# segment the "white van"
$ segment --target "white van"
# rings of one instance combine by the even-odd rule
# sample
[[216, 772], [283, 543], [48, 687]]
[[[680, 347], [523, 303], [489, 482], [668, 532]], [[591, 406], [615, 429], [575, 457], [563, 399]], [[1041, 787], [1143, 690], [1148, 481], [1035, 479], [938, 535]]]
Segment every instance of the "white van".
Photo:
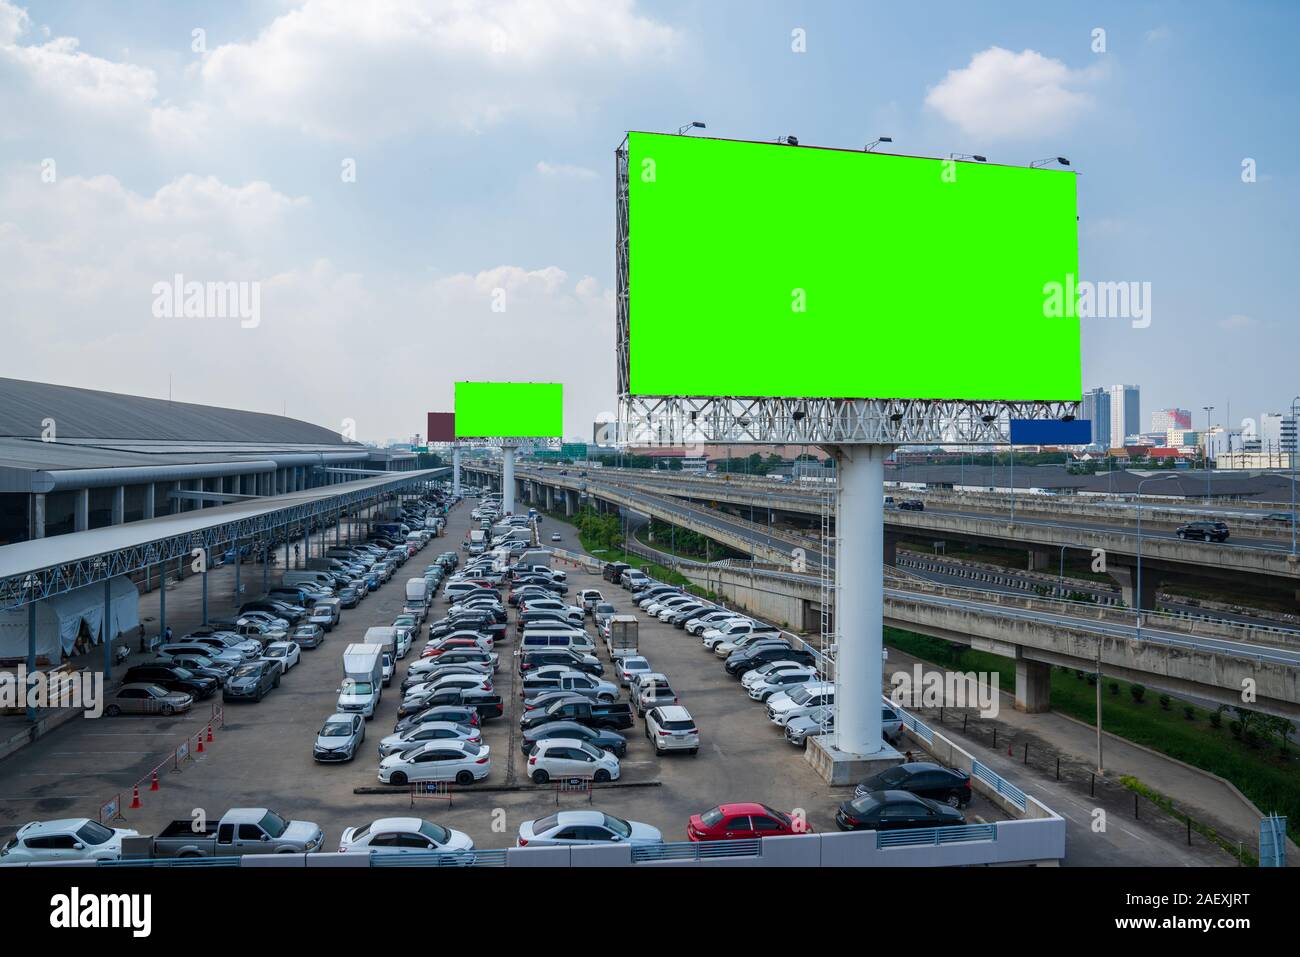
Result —
[[583, 654], [595, 654], [595, 646], [590, 636], [584, 632], [573, 629], [548, 627], [538, 627], [526, 628], [522, 636], [520, 649], [520, 653], [547, 648], [564, 648]]

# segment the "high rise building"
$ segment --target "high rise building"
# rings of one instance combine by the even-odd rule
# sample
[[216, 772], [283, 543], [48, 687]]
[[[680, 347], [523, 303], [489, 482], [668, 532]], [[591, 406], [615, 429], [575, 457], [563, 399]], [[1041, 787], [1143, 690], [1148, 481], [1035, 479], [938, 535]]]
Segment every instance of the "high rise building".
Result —
[[1272, 413], [1261, 415], [1259, 432], [1260, 448], [1262, 452], [1272, 452], [1293, 453], [1297, 451], [1297, 418], [1290, 414]]
[[1170, 428], [1190, 429], [1192, 425], [1192, 416], [1189, 410], [1177, 408], [1168, 408], [1155, 411], [1152, 415], [1151, 432], [1166, 433]]
[[1083, 393], [1081, 408], [1081, 418], [1091, 422], [1092, 436], [1091, 445], [1098, 448], [1107, 449], [1111, 447], [1110, 436], [1110, 394], [1106, 389], [1096, 388]]
[[1113, 385], [1109, 388], [1110, 400], [1110, 437], [1112, 443], [1122, 443], [1126, 437], [1140, 433], [1140, 391], [1137, 385]]

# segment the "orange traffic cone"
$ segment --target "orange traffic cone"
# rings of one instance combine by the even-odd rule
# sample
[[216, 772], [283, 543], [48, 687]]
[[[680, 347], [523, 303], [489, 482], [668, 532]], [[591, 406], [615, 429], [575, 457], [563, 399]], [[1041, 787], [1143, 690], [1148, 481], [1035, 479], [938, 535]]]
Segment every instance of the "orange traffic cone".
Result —
[[150, 789], [150, 791], [159, 791], [159, 781], [157, 772], [157, 768], [152, 771]]
[[203, 735], [201, 734], [197, 736], [197, 747], [196, 749], [197, 753], [204, 753], [204, 744]]
[[138, 784], [133, 787], [133, 798], [131, 803], [129, 806], [130, 809], [137, 809], [142, 807], [140, 799], [139, 788]]
[[211, 722], [207, 727], [207, 735], [206, 739], [210, 744], [213, 740], [213, 732]]

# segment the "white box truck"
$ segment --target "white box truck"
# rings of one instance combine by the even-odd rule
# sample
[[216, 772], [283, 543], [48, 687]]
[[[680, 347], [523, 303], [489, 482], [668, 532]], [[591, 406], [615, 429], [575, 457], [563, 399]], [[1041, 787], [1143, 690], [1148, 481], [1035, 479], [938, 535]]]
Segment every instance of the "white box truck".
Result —
[[628, 614], [619, 614], [611, 617], [606, 634], [607, 649], [612, 659], [638, 654], [638, 620], [635, 616]]
[[354, 643], [347, 646], [343, 655], [344, 679], [339, 689], [337, 708], [339, 712], [360, 713], [368, 720], [373, 717], [382, 692], [383, 666], [383, 650], [381, 646], [362, 643]]
[[405, 586], [405, 601], [403, 611], [416, 616], [422, 623], [427, 615], [429, 600], [429, 583], [424, 577], [408, 579]]

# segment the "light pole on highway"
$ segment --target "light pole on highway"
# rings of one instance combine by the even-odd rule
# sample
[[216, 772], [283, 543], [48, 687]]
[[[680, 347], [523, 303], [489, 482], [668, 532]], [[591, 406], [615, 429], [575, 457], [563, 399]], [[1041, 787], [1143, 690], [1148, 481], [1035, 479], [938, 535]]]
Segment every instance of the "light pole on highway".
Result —
[[1206, 473], [1206, 502], [1208, 505], [1210, 498], [1210, 481], [1209, 458], [1210, 420], [1211, 414], [1215, 407], [1213, 406], [1206, 406], [1202, 408], [1207, 414], [1207, 428], [1204, 436], [1203, 449], [1203, 466]]
[[1164, 482], [1176, 480], [1177, 476], [1169, 475], [1150, 477], [1139, 481], [1137, 488], [1137, 537], [1136, 560], [1136, 576], [1134, 596], [1134, 601], [1136, 613], [1136, 638], [1140, 642], [1142, 625], [1141, 612], [1142, 592], [1141, 587], [1142, 563], [1142, 487], [1149, 482]]

